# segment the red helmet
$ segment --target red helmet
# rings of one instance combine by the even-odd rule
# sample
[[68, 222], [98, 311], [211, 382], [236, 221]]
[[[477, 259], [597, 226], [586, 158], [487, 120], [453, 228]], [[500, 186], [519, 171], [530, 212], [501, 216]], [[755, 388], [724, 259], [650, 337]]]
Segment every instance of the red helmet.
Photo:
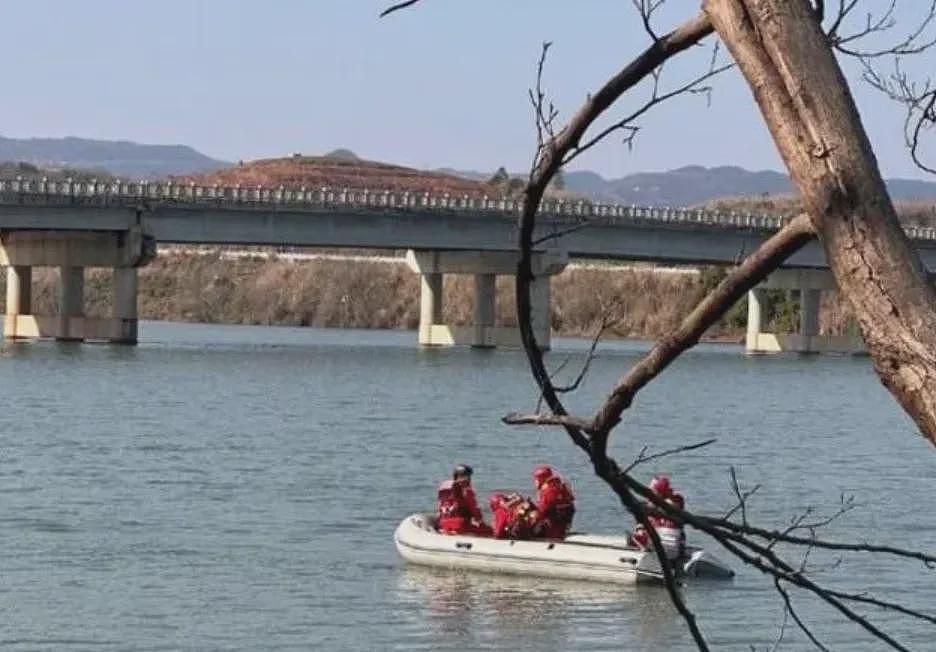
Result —
[[492, 511], [495, 511], [502, 506], [504, 499], [504, 495], [499, 492], [495, 492], [490, 495], [489, 500], [490, 507]]
[[668, 476], [664, 475], [657, 475], [659, 476], [654, 476], [649, 485], [650, 490], [657, 494], [658, 496], [665, 497], [669, 495], [672, 491], [670, 480]]
[[534, 482], [538, 485], [552, 477], [554, 474], [553, 469], [547, 465], [539, 465], [534, 469], [533, 474]]

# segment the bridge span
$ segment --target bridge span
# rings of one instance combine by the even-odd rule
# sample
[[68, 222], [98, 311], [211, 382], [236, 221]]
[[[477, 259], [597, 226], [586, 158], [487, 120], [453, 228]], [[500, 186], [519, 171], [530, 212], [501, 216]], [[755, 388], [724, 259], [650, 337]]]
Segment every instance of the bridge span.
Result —
[[[421, 345], [468, 343], [481, 347], [515, 341], [515, 335], [493, 325], [493, 279], [498, 274], [514, 274], [518, 200], [512, 199], [366, 190], [200, 186], [167, 182], [86, 182], [12, 179], [0, 181], [0, 262], [8, 266], [6, 337], [52, 336], [62, 338], [136, 341], [136, 268], [152, 258], [154, 243], [232, 245], [262, 245], [411, 250], [410, 266], [423, 276]], [[580, 201], [545, 200], [535, 236], [539, 249], [536, 263], [543, 280], [537, 291], [538, 330], [546, 347], [549, 341], [549, 276], [561, 270], [569, 258], [632, 260], [672, 264], [735, 264], [777, 230], [789, 218], [744, 213], [597, 204]], [[475, 326], [465, 334], [441, 324], [441, 277], [445, 273], [475, 274], [476, 286]], [[81, 295], [82, 270], [90, 266], [115, 268], [115, 288], [123, 303], [109, 320], [95, 322], [84, 317]], [[60, 315], [48, 319], [30, 315], [30, 284], [32, 266], [57, 266], [62, 274]], [[928, 268], [936, 272], [936, 229], [910, 228], [906, 230]], [[827, 267], [820, 246], [811, 244], [790, 258], [785, 268], [822, 271]], [[819, 307], [814, 295], [802, 305]], [[818, 292], [813, 281], [802, 292]], [[810, 314], [803, 323], [810, 326], [817, 320]]]

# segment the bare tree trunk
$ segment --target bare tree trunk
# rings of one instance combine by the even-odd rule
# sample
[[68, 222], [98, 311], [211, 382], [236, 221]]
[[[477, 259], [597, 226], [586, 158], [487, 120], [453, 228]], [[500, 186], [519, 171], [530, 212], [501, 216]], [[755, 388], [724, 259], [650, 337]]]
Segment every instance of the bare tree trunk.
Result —
[[915, 421], [925, 436], [936, 444], [936, 295], [921, 262], [901, 228], [846, 81], [808, 0], [704, 0], [704, 9], [748, 81], [778, 147], [798, 187], [840, 289], [853, 308], [880, 379]]

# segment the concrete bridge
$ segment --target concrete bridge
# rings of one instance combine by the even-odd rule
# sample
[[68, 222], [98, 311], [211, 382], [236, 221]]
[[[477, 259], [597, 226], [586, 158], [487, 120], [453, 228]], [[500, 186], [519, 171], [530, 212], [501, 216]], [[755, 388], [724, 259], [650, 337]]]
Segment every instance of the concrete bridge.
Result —
[[[421, 345], [467, 344], [489, 346], [516, 342], [516, 334], [493, 327], [493, 291], [495, 275], [513, 275], [516, 264], [516, 223], [520, 200], [387, 191], [199, 186], [168, 183], [84, 182], [12, 179], [0, 181], [0, 262], [8, 266], [6, 337], [49, 337], [133, 342], [136, 338], [136, 269], [154, 256], [155, 243], [335, 247], [410, 250], [409, 264], [422, 278]], [[666, 263], [735, 264], [783, 225], [786, 218], [763, 215], [552, 201], [543, 203], [537, 234], [534, 322], [545, 346], [549, 343], [549, 277], [563, 269], [569, 258], [616, 259]], [[832, 289], [821, 247], [813, 243], [788, 260], [787, 268], [803, 270], [794, 280], [774, 281], [804, 293], [803, 341], [782, 343], [778, 338], [747, 338], [750, 351], [793, 348], [806, 350], [844, 348], [820, 343], [816, 328], [819, 292]], [[440, 324], [443, 274], [474, 274], [476, 286], [475, 325], [462, 331]], [[84, 267], [114, 268], [115, 306], [111, 319], [93, 321], [83, 315], [82, 283]], [[60, 314], [52, 317], [31, 315], [31, 267], [52, 266], [61, 268]], [[907, 229], [926, 265], [936, 272], [936, 229]], [[752, 320], [759, 320], [757, 295], [751, 295]]]

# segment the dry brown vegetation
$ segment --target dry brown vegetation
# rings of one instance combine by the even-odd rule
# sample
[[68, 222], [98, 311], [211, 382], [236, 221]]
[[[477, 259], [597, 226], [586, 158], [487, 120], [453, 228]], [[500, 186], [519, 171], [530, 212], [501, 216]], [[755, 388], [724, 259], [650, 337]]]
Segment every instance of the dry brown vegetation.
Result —
[[[524, 184], [523, 178], [511, 177], [501, 168], [486, 181], [473, 180], [446, 173], [420, 170], [381, 162], [358, 159], [351, 154], [349, 158], [332, 156], [300, 156], [250, 161], [233, 167], [208, 173], [179, 177], [171, 177], [174, 181], [204, 185], [237, 186], [252, 187], [319, 188], [323, 187], [398, 191], [425, 192], [479, 198], [485, 196], [521, 197]], [[551, 186], [546, 196], [568, 199], [584, 199], [578, 194]]]
[[323, 187], [402, 191], [415, 191], [475, 196], [481, 196], [491, 191], [486, 184], [442, 173], [425, 171], [384, 163], [355, 159], [309, 156], [295, 156], [288, 158], [257, 160], [219, 171], [179, 178], [180, 181], [211, 185], [273, 186], [317, 188]]
[[[402, 263], [319, 260], [290, 262], [274, 259], [248, 258], [228, 259], [216, 254], [164, 254], [140, 271], [139, 315], [144, 319], [213, 323], [399, 329], [417, 328], [419, 315], [419, 277]], [[609, 306], [614, 309], [617, 320], [609, 330], [609, 335], [621, 337], [654, 337], [680, 320], [704, 291], [700, 276], [660, 274], [634, 269], [592, 269], [570, 268], [553, 279], [552, 323], [558, 333], [581, 337], [593, 334]], [[444, 319], [451, 324], [470, 324], [473, 310], [473, 282], [470, 276], [448, 275], [445, 280]], [[110, 271], [94, 269], [86, 273], [86, 313], [106, 316], [111, 302]], [[57, 271], [37, 268], [34, 286], [34, 310], [40, 314], [55, 314]], [[500, 277], [497, 284], [497, 323], [515, 326], [513, 279]], [[712, 335], [740, 337], [740, 329], [720, 329]]]
[[[222, 258], [219, 251], [162, 254], [140, 272], [139, 310], [142, 319], [207, 323], [389, 329], [416, 329], [419, 317], [419, 277], [403, 263], [324, 259], [293, 262], [271, 258]], [[700, 275], [656, 273], [638, 268], [570, 268], [552, 279], [552, 325], [556, 333], [569, 336], [592, 336], [610, 312], [615, 317], [607, 332], [608, 337], [655, 338], [671, 330], [693, 308], [713, 281], [707, 271]], [[473, 282], [471, 276], [449, 275], [445, 278], [444, 320], [450, 325], [470, 325], [473, 311]], [[91, 315], [108, 315], [111, 302], [111, 271], [93, 268], [86, 273], [86, 312]], [[34, 308], [37, 314], [55, 314], [57, 303], [57, 271], [46, 268], [35, 269]], [[849, 327], [849, 311], [836, 294], [824, 294], [821, 318], [822, 332], [841, 333]], [[513, 279], [499, 276], [497, 283], [497, 324], [516, 326]], [[708, 338], [738, 340], [743, 337], [745, 309], [743, 300], [730, 315], [707, 333]], [[795, 329], [797, 320], [791, 315], [790, 300], [779, 298], [770, 328]]]

